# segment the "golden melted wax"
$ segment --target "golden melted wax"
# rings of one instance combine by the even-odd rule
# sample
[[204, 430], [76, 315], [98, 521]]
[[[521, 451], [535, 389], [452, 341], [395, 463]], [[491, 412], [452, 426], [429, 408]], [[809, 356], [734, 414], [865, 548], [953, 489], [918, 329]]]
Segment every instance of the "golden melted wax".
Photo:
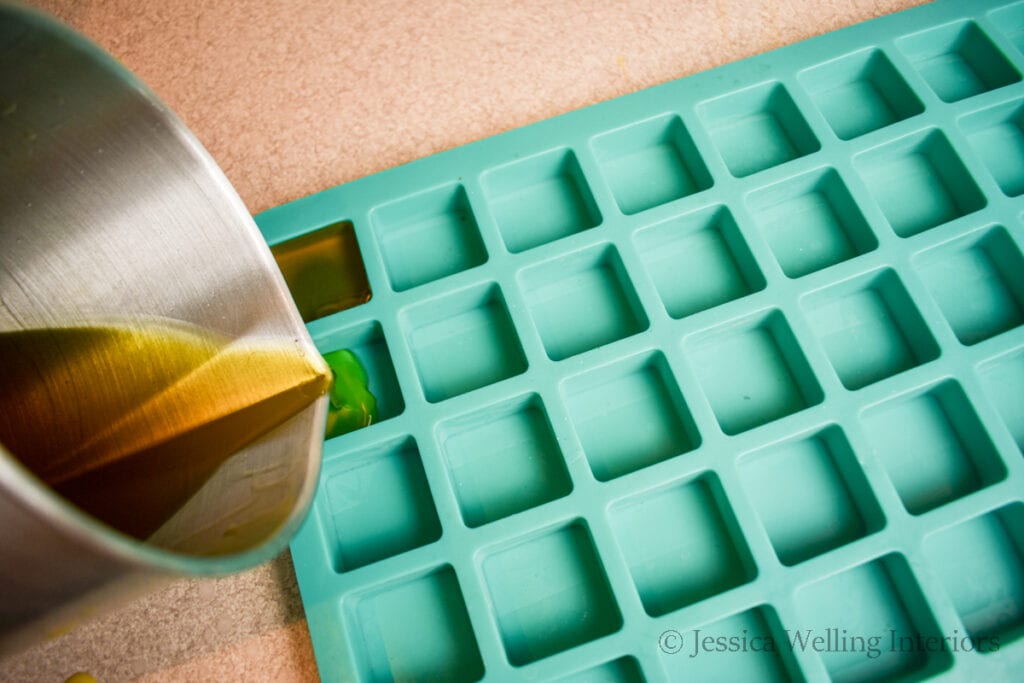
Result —
[[295, 344], [228, 340], [201, 328], [174, 321], [144, 321], [0, 333], [0, 443], [38, 477], [77, 506], [121, 531], [139, 538], [146, 538], [182, 506], [229, 456], [304, 409], [330, 388], [330, 372], [319, 356], [306, 353]]

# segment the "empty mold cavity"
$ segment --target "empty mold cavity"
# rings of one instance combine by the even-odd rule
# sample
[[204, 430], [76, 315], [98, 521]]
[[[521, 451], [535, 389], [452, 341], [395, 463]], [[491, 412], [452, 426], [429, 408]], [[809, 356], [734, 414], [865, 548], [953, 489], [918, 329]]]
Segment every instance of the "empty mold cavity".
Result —
[[439, 426], [438, 437], [465, 523], [472, 528], [482, 525], [567, 495], [572, 487], [558, 444], [539, 396], [533, 395], [481, 409], [471, 414], [446, 421]]
[[645, 680], [636, 659], [632, 657], [624, 657], [617, 660], [562, 678], [557, 679], [559, 683], [644, 683]]
[[856, 156], [853, 162], [895, 233], [902, 237], [909, 237], [983, 208], [986, 201], [961, 160], [944, 135], [936, 130], [912, 135]]
[[436, 280], [484, 263], [487, 255], [465, 191], [460, 185], [451, 185], [411, 196], [379, 207], [372, 212], [371, 219], [390, 281], [395, 291], [401, 291]]
[[743, 177], [817, 151], [820, 145], [792, 98], [781, 84], [769, 83], [729, 94], [703, 103], [698, 106], [700, 116], [731, 173], [737, 177]]
[[571, 151], [558, 150], [524, 160], [492, 170], [483, 176], [482, 183], [493, 215], [506, 246], [512, 252], [520, 252], [593, 227], [600, 223], [600, 215], [575, 156]]
[[910, 678], [920, 680], [948, 668], [952, 662], [949, 651], [923, 647], [921, 643], [932, 637], [941, 642], [941, 633], [905, 560], [900, 555], [891, 555], [844, 571], [799, 589], [796, 596], [800, 627], [787, 632], [787, 639], [797, 651], [821, 658], [832, 681], [865, 683]]
[[921, 514], [1003, 479], [1006, 471], [996, 449], [959, 384], [950, 380], [925, 392], [899, 398], [864, 411], [862, 419], [867, 438], [907, 510], [913, 514]]
[[335, 571], [348, 571], [440, 539], [441, 529], [414, 439], [406, 438], [337, 459], [328, 459], [325, 464], [322, 487], [323, 503], [320, 507], [321, 518], [333, 531]]
[[947, 102], [954, 102], [1019, 81], [1022, 77], [979, 26], [973, 22], [965, 21], [938, 27], [902, 38], [897, 42], [900, 48], [914, 65], [939, 98]]
[[740, 472], [744, 488], [762, 523], [780, 560], [787, 565], [793, 565], [858, 539], [880, 528], [884, 521], [855, 455], [841, 430], [833, 425], [808, 438], [803, 438], [772, 446], [743, 457]]
[[682, 216], [637, 232], [635, 242], [646, 269], [652, 280], [669, 315], [675, 318], [681, 318], [728, 302], [764, 288], [766, 283], [731, 213], [724, 207], [714, 207]]
[[621, 211], [625, 214], [633, 214], [711, 188], [712, 179], [688, 132], [679, 117], [667, 116], [637, 124], [602, 135], [593, 141], [592, 146], [598, 162]]
[[609, 514], [614, 533], [646, 612], [652, 616], [663, 615], [748, 582], [755, 576], [754, 564], [720, 485], [715, 475], [707, 474], [681, 485], [635, 496], [613, 506]]
[[526, 371], [527, 363], [500, 290], [495, 284], [460, 291], [442, 298], [429, 301], [407, 310], [403, 316], [407, 339], [426, 399], [431, 402], [437, 402], [496, 382]]
[[941, 580], [978, 652], [987, 653], [1006, 646], [1024, 633], [1024, 505], [1015, 504], [938, 532], [926, 538], [924, 548], [931, 567]]
[[893, 270], [883, 270], [806, 295], [802, 301], [809, 323], [822, 345], [840, 380], [847, 389], [856, 390], [939, 357], [939, 348], [909, 295]]
[[748, 196], [748, 205], [757, 223], [784, 273], [792, 279], [823, 269], [875, 249], [878, 245], [877, 239], [870, 229], [858, 206], [837, 172], [831, 169], [824, 172], [809, 173], [757, 191]]
[[382, 421], [399, 415], [404, 409], [404, 402], [391, 358], [390, 352], [380, 324], [376, 321], [334, 332], [317, 339], [317, 346], [326, 353], [341, 349], [346, 349], [352, 352], [360, 362], [367, 375], [367, 388], [376, 400], [377, 420]]
[[986, 363], [978, 368], [986, 394], [1001, 416], [1020, 449], [1024, 453], [1024, 400], [1021, 400], [1021, 389], [1024, 385], [1024, 351], [1019, 350]]
[[519, 283], [525, 294], [526, 302], [548, 356], [553, 360], [560, 360], [635, 334], [647, 328], [648, 322], [617, 252], [613, 247], [598, 247], [530, 268], [520, 274]]
[[916, 258], [914, 262], [922, 278], [960, 341], [965, 344], [974, 344], [1018, 326], [1024, 321], [1024, 256], [1004, 228], [998, 227], [966, 243], [960, 241], [953, 247], [943, 247]]
[[921, 113], [925, 108], [883, 52], [878, 49], [851, 54], [800, 73], [800, 82], [808, 91], [839, 139], [848, 140]]
[[[789, 683], [803, 680], [786, 644], [785, 632], [776, 614], [770, 607], [762, 606], [680, 633], [680, 641], [674, 641], [675, 632], [668, 631], [669, 636], [662, 635], [661, 660], [670, 681], [699, 681], [703, 683], [732, 683], [736, 681], [756, 681], [760, 683]], [[679, 646], [679, 652], [672, 653]]]
[[1015, 101], [987, 109], [962, 118], [960, 124], [971, 145], [984, 162], [1004, 194], [1014, 197], [1024, 194], [1024, 101]]
[[337, 223], [274, 245], [271, 250], [304, 322], [309, 322], [366, 302], [371, 298], [371, 291], [352, 222]]
[[685, 341], [685, 351], [723, 431], [731, 436], [791, 414], [821, 402], [824, 395], [795, 337], [781, 312], [773, 311], [767, 315], [743, 319], [720, 327], [708, 333], [695, 336]]
[[580, 522], [535, 536], [486, 556], [482, 564], [483, 574], [490, 593], [492, 607], [509, 661], [515, 666], [521, 666], [617, 631], [622, 625], [622, 619], [589, 533]]
[[346, 604], [347, 630], [354, 645], [361, 671], [360, 680], [377, 682], [429, 680], [450, 683], [469, 683], [480, 680], [484, 674], [484, 667], [455, 573], [451, 568], [446, 566], [429, 574], [355, 596]]
[[992, 13], [991, 16], [993, 22], [1011, 41], [1019, 51], [1024, 52], [1024, 2], [1019, 2], [1006, 7], [1002, 8]]
[[598, 480], [607, 481], [694, 449], [701, 443], [696, 428], [663, 355], [657, 354], [639, 357], [572, 378], [562, 386], [570, 416], [593, 474]]

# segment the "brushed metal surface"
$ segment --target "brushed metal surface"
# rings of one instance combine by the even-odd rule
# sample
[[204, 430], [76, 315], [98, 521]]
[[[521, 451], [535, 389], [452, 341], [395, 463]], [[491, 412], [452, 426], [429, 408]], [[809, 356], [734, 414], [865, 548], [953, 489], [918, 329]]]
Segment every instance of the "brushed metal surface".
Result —
[[[115, 60], [77, 34], [32, 10], [0, 4], [0, 332], [81, 324], [112, 317], [157, 316], [181, 320], [235, 339], [291, 341], [315, 356], [315, 351], [271, 256], [247, 211], [214, 162], [173, 114]], [[111, 601], [122, 600], [162, 578], [182, 574], [223, 574], [259, 564], [281, 551], [308, 508], [319, 467], [325, 398], [321, 399], [227, 461], [186, 505], [145, 544], [101, 526], [47, 489], [0, 446], [0, 654], [63, 631]]]

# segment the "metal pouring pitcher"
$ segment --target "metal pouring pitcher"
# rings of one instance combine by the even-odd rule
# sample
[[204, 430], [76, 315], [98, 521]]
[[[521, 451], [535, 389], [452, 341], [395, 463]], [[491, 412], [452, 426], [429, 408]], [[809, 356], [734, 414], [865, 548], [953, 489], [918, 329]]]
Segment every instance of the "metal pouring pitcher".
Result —
[[[270, 253], [246, 209], [212, 159], [178, 119], [112, 57], [70, 29], [28, 8], [0, 4], [0, 334], [89, 323], [98, 319], [156, 316], [211, 330], [226, 339], [287, 344], [321, 363]], [[319, 467], [327, 398], [319, 397], [289, 419], [230, 456], [158, 530], [141, 541], [98, 521], [55, 492], [0, 443], [0, 655], [67, 630], [83, 618], [179, 575], [218, 575], [253, 567], [281, 552], [309, 508]], [[61, 430], [59, 421], [42, 428]]]

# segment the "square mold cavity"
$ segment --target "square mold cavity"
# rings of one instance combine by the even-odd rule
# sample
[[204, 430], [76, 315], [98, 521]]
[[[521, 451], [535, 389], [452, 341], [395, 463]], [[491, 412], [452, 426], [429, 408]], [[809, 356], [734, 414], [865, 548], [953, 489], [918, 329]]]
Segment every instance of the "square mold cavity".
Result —
[[739, 320], [691, 337], [684, 342], [684, 353], [688, 358], [722, 429], [727, 435], [734, 435], [789, 415], [822, 402], [824, 395], [795, 337], [781, 312], [775, 311], [768, 314]]
[[635, 334], [647, 328], [648, 322], [619, 256], [613, 246], [593, 248], [530, 268], [520, 273], [519, 284], [524, 293], [527, 305], [548, 356], [553, 360], [561, 360]]
[[941, 247], [918, 256], [914, 261], [920, 275], [960, 341], [965, 344], [974, 344], [1016, 327], [1024, 321], [1024, 256], [1004, 228], [997, 227], [968, 242], [960, 241], [953, 247]]
[[271, 250], [304, 322], [309, 322], [369, 301], [372, 295], [352, 222], [343, 221], [271, 246]]
[[1019, 350], [990, 361], [979, 367], [979, 371], [986, 394], [1002, 418], [1021, 451], [1024, 452], [1024, 400], [1021, 400], [1021, 387], [1024, 387], [1024, 350]]
[[773, 185], [750, 194], [747, 199], [750, 210], [784, 273], [791, 278], [801, 277], [875, 249], [879, 243], [837, 171], [830, 169], [823, 172], [813, 172]]
[[743, 177], [820, 150], [820, 145], [798, 108], [785, 88], [780, 83], [769, 83], [732, 93], [700, 104], [697, 111], [731, 173], [737, 177]]
[[954, 102], [1019, 81], [1022, 77], [981, 28], [974, 22], [964, 21], [941, 26], [902, 38], [896, 43], [933, 89], [938, 97], [946, 102]]
[[521, 252], [596, 226], [601, 222], [600, 215], [575, 156], [570, 150], [556, 150], [491, 170], [484, 175], [481, 181], [493, 215], [506, 246], [512, 252]]
[[965, 116], [960, 121], [960, 126], [974, 150], [982, 159], [1004, 194], [1014, 197], [1024, 194], [1024, 101], [1017, 100]]
[[868, 409], [861, 416], [868, 440], [885, 469], [905, 507], [912, 514], [921, 514], [1001, 480], [1006, 476], [1006, 469], [996, 449], [959, 384], [951, 379], [924, 392], [898, 398]]
[[1019, 51], [1024, 52], [1024, 2], [1018, 2], [995, 11], [990, 15], [994, 24], [1007, 36]]
[[635, 235], [636, 247], [669, 315], [678, 319], [722, 304], [763, 289], [766, 283], [731, 213], [723, 205], [684, 215], [642, 230]]
[[924, 107], [885, 54], [880, 50], [876, 49], [849, 55], [802, 72], [799, 76], [801, 83], [808, 91], [839, 139], [848, 140], [892, 124], [923, 112]]
[[886, 145], [869, 150], [855, 157], [854, 164], [895, 233], [902, 237], [909, 237], [983, 208], [987, 202], [961, 160], [942, 132], [934, 130], [904, 137]]
[[740, 473], [744, 488], [764, 527], [781, 562], [787, 565], [793, 565], [858, 539], [881, 528], [884, 519], [856, 457], [840, 428], [831, 426], [814, 435], [771, 446], [744, 456], [741, 461]]
[[699, 445], [700, 439], [692, 418], [663, 355], [657, 354], [637, 357], [571, 378], [564, 383], [563, 392], [569, 413], [594, 476], [599, 480], [606, 481], [692, 450]]
[[795, 650], [820, 657], [833, 681], [862, 683], [908, 679], [921, 680], [946, 669], [953, 663], [949, 652], [921, 647], [919, 639], [937, 638], [941, 643], [941, 633], [905, 559], [897, 554], [888, 556], [844, 571], [799, 589], [796, 598], [801, 627], [786, 633]]
[[464, 290], [417, 305], [403, 312], [402, 319], [407, 339], [426, 399], [431, 402], [438, 402], [522, 373], [526, 370], [527, 363], [498, 285], [486, 285]]
[[321, 496], [320, 515], [325, 525], [333, 531], [335, 571], [349, 571], [440, 539], [441, 529], [416, 444], [412, 438], [405, 438], [325, 462]]
[[786, 645], [785, 631], [773, 609], [766, 605], [727, 617], [693, 630], [679, 633], [679, 641], [671, 640], [678, 632], [668, 631], [662, 634], [661, 660], [670, 681], [698, 681], [702, 683], [732, 683], [736, 681], [756, 681], [760, 683], [787, 683], [804, 680]]
[[375, 321], [333, 332], [317, 338], [317, 346], [326, 353], [341, 349], [347, 349], [357, 357], [367, 374], [367, 388], [376, 400], [378, 422], [397, 416], [404, 410], [404, 402], [387, 343], [380, 324]]
[[755, 577], [755, 566], [717, 478], [711, 473], [686, 483], [635, 496], [613, 506], [609, 512], [612, 528], [646, 612], [657, 617], [746, 583]]
[[636, 659], [632, 657], [624, 657], [617, 660], [562, 678], [557, 679], [558, 683], [644, 683], [645, 680]]
[[513, 666], [521, 666], [615, 632], [622, 626], [622, 618], [590, 536], [583, 524], [579, 522], [559, 529], [532, 536], [487, 555], [482, 562], [483, 575], [490, 593], [491, 605], [509, 661]]
[[939, 347], [895, 272], [884, 269], [805, 295], [801, 302], [811, 327], [822, 345], [839, 379], [847, 389], [856, 390], [937, 358], [939, 354]]
[[445, 421], [438, 429], [438, 437], [465, 523], [471, 527], [477, 527], [567, 495], [573, 488], [556, 439], [539, 396], [531, 395], [500, 404], [486, 407], [467, 415]]
[[926, 539], [924, 548], [931, 567], [939, 576], [978, 652], [987, 653], [1006, 646], [1024, 634], [1024, 505], [1016, 503], [1002, 509], [937, 532]]
[[592, 142], [594, 153], [620, 209], [625, 214], [630, 215], [710, 188], [713, 181], [687, 130], [678, 116], [666, 116], [636, 124], [601, 135]]
[[413, 195], [377, 208], [370, 215], [386, 270], [393, 288], [397, 291], [403, 291], [482, 264], [487, 260], [487, 255], [466, 194], [461, 185], [451, 185]]
[[447, 566], [428, 574], [354, 596], [346, 605], [347, 629], [366, 680], [373, 682], [427, 680], [451, 683], [471, 683], [484, 677], [484, 667], [455, 573]]

